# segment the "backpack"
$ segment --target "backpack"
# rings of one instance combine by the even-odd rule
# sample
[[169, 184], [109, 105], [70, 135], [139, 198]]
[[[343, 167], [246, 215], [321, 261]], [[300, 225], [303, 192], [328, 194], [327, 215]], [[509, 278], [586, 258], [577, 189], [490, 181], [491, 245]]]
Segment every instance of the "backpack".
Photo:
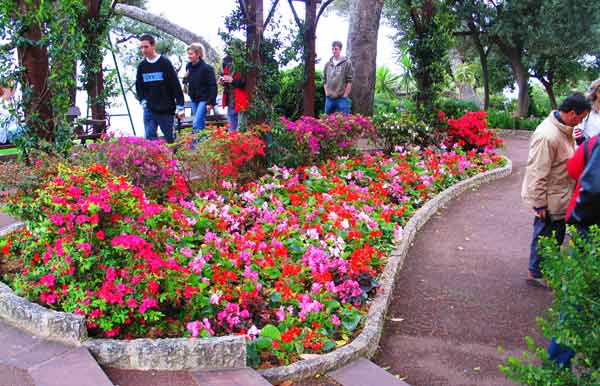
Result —
[[594, 145], [590, 150], [589, 146], [590, 138], [583, 143], [584, 169], [580, 177], [580, 190], [574, 207], [570, 214], [567, 222], [571, 224], [579, 224], [589, 226], [596, 224], [600, 224], [600, 151], [598, 151], [598, 140], [595, 141]]

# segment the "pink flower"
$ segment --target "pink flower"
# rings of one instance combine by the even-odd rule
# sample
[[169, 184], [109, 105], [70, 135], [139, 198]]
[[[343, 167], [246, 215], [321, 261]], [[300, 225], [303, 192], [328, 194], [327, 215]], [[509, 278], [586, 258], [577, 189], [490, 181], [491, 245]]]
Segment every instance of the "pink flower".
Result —
[[333, 314], [331, 318], [331, 321], [333, 325], [338, 326], [342, 323], [341, 322], [338, 316], [334, 314]]
[[54, 275], [50, 273], [51, 274], [47, 274], [40, 277], [40, 282], [47, 287], [53, 287], [55, 283], [55, 277]]

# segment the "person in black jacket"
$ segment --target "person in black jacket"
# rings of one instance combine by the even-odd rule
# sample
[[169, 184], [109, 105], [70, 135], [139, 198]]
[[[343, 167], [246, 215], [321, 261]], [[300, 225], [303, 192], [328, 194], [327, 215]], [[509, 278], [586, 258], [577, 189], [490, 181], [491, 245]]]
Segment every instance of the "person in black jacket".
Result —
[[145, 138], [152, 140], [157, 139], [157, 128], [160, 127], [168, 143], [173, 143], [175, 138], [173, 129], [175, 112], [180, 119], [184, 117], [184, 95], [176, 73], [170, 61], [156, 52], [156, 43], [154, 37], [147, 33], [139, 37], [141, 51], [145, 58], [139, 65], [137, 70], [136, 85], [137, 98], [139, 99], [144, 110], [144, 116]]
[[186, 67], [186, 75], [184, 79], [184, 84], [187, 84], [187, 92], [190, 97], [192, 106], [193, 123], [192, 130], [194, 134], [205, 128], [205, 120], [206, 114], [216, 105], [217, 87], [214, 69], [203, 60], [204, 50], [202, 46], [198, 43], [192, 43], [187, 49], [187, 54], [189, 62]]

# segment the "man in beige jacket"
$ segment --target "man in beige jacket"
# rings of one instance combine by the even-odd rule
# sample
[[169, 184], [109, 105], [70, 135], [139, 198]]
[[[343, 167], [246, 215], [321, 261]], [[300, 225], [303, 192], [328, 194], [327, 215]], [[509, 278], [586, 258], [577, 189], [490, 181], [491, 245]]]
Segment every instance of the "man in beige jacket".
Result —
[[573, 127], [580, 123], [591, 110], [590, 102], [580, 93], [575, 93], [564, 100], [557, 111], [552, 111], [548, 117], [537, 127], [531, 138], [527, 166], [522, 188], [522, 197], [526, 204], [533, 209], [535, 215], [533, 227], [533, 234], [530, 250], [528, 280], [530, 284], [546, 287], [540, 268], [541, 259], [537, 250], [538, 238], [554, 236], [561, 245], [564, 240], [565, 232], [565, 213], [574, 188], [575, 182], [569, 177], [566, 166], [567, 162], [575, 151], [575, 140], [573, 136]]

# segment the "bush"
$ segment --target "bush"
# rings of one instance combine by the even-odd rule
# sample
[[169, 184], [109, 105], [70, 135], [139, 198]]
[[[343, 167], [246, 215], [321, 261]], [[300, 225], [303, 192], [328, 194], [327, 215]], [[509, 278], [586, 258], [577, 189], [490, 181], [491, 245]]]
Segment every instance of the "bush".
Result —
[[[482, 111], [478, 112], [468, 112], [463, 116], [457, 119], [447, 119], [447, 130], [445, 144], [451, 146], [456, 144], [461, 147], [468, 150], [475, 149], [482, 151], [500, 146], [502, 142], [493, 131], [487, 129], [486, 112]], [[439, 117], [443, 119], [444, 116]]]
[[253, 163], [259, 158], [265, 156], [265, 143], [261, 138], [265, 132], [269, 130], [266, 126], [246, 131], [229, 131], [224, 128], [213, 128], [206, 134], [184, 136], [178, 141], [177, 166], [189, 189], [194, 192], [212, 189], [218, 189], [224, 180], [234, 184], [247, 182], [256, 178], [258, 172]]
[[544, 118], [528, 118], [514, 117], [511, 113], [505, 112], [492, 111], [488, 111], [487, 121], [490, 128], [500, 129], [515, 130], [528, 130], [532, 131], [536, 129], [538, 125], [542, 122]]
[[441, 111], [448, 117], [454, 119], [458, 118], [462, 116], [467, 112], [473, 112], [480, 111], [482, 108], [472, 101], [455, 99], [445, 97], [447, 98], [439, 98], [436, 108], [436, 110]]
[[554, 239], [546, 239], [542, 241], [542, 268], [549, 285], [554, 293], [554, 304], [539, 320], [544, 335], [548, 338], [556, 338], [560, 343], [573, 349], [577, 354], [573, 361], [574, 372], [557, 366], [548, 359], [545, 347], [536, 347], [531, 338], [527, 338], [529, 349], [534, 352], [539, 361], [533, 361], [529, 353], [524, 354], [522, 360], [512, 357], [500, 368], [507, 377], [523, 384], [533, 385], [562, 386], [600, 385], [600, 290], [600, 229], [595, 226], [591, 230], [587, 239], [575, 234], [568, 250], [561, 250]]
[[115, 177], [104, 165], [96, 164], [86, 168], [59, 166], [59, 174], [39, 191], [36, 198], [29, 202], [14, 202], [7, 205], [10, 214], [23, 218], [35, 219], [29, 224], [27, 233], [18, 238], [12, 237], [9, 249], [23, 260], [25, 267], [14, 279], [13, 286], [17, 294], [49, 307], [86, 316], [87, 327], [93, 335], [126, 337], [168, 335], [171, 330], [183, 330], [172, 310], [174, 306], [184, 302], [183, 291], [185, 284], [173, 266], [174, 259], [185, 258], [179, 250], [187, 245], [185, 235], [189, 228], [188, 222], [174, 211], [147, 200], [142, 190], [126, 181], [124, 177]]
[[402, 113], [386, 113], [373, 116], [373, 125], [375, 126], [379, 139], [383, 142], [384, 150], [390, 154], [396, 146], [411, 144], [426, 146], [435, 142], [435, 131], [433, 128], [417, 118], [413, 113], [406, 112]]
[[73, 154], [74, 161], [81, 166], [87, 166], [97, 162], [106, 165], [113, 174], [126, 176], [131, 183], [141, 188], [149, 198], [160, 201], [164, 200], [175, 181], [177, 174], [176, 162], [173, 156], [173, 152], [161, 141], [153, 141], [138, 137], [109, 137], [104, 140], [90, 145]]
[[[304, 67], [301, 65], [294, 68], [281, 71], [279, 84], [280, 88], [273, 101], [275, 112], [278, 116], [285, 116], [292, 120], [298, 119], [302, 116], [303, 108], [303, 95], [304, 73]], [[323, 76], [322, 71], [315, 71], [316, 92], [315, 99], [315, 112], [323, 112], [325, 101], [325, 96], [323, 86]]]
[[332, 114], [328, 116], [324, 116], [319, 119], [306, 116], [294, 121], [290, 121], [283, 117], [281, 119], [282, 123], [286, 126], [288, 130], [294, 134], [301, 153], [304, 156], [303, 165], [320, 163], [341, 156], [347, 156], [356, 154], [354, 146], [357, 140], [361, 137], [371, 139], [377, 136], [369, 118], [358, 115], [350, 115], [346, 116], [339, 114]]

